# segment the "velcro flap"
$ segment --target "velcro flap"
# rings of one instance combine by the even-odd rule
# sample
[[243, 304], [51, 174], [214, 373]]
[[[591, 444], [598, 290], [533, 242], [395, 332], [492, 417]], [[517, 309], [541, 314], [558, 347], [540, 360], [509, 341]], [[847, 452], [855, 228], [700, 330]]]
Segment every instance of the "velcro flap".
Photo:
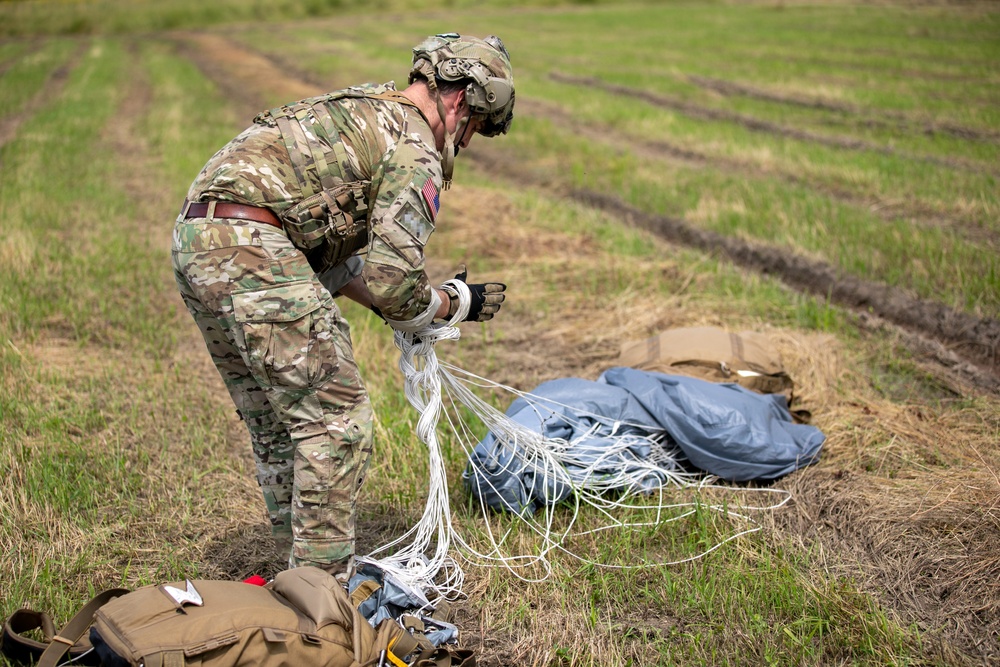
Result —
[[288, 634], [283, 631], [266, 627], [262, 629], [262, 633], [266, 641], [270, 643], [285, 643]]

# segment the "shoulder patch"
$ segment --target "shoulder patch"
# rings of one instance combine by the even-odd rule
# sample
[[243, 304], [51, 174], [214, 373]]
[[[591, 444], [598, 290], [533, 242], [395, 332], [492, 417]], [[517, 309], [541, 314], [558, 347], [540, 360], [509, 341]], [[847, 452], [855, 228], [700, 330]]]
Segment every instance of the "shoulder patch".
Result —
[[432, 222], [435, 220], [440, 208], [440, 194], [432, 178], [428, 178], [421, 189], [421, 191], [430, 209]]

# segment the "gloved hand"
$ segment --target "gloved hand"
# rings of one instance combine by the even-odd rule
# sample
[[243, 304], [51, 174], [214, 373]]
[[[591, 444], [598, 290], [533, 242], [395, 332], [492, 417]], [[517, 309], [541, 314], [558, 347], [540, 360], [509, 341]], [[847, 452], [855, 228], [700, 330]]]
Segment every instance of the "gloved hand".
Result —
[[[502, 283], [495, 283], [471, 284], [467, 283], [467, 271], [463, 265], [462, 271], [456, 275], [455, 279], [465, 283], [471, 292], [471, 302], [468, 314], [463, 321], [483, 322], [492, 319], [500, 308], [505, 296], [506, 285]], [[453, 300], [452, 308], [457, 308], [457, 300]]]

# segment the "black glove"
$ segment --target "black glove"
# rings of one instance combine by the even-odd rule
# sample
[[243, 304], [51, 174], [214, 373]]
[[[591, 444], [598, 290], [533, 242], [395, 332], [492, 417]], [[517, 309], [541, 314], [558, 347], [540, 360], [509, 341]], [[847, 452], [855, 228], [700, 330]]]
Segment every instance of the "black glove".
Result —
[[[468, 314], [463, 321], [483, 322], [492, 319], [499, 309], [505, 298], [506, 285], [501, 283], [470, 284], [466, 283], [467, 273], [463, 266], [463, 271], [456, 275], [455, 279], [467, 284], [471, 294], [471, 301]], [[452, 303], [452, 307], [457, 309], [458, 302], [456, 298]], [[455, 314], [450, 311], [450, 315]]]

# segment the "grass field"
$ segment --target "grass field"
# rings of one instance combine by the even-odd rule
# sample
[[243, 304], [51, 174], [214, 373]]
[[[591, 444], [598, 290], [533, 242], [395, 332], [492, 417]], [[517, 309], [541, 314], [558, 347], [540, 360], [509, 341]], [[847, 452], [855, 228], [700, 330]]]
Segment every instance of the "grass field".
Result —
[[[500, 34], [511, 53], [517, 79], [517, 115], [511, 134], [463, 150], [428, 252], [432, 280], [442, 281], [464, 262], [472, 275], [501, 279], [510, 286], [504, 310], [489, 326], [464, 325], [462, 341], [438, 349], [440, 358], [523, 391], [556, 377], [595, 377], [616, 360], [619, 344], [677, 326], [708, 324], [767, 332], [780, 348], [803, 407], [827, 436], [822, 461], [781, 481], [794, 503], [761, 519], [765, 528], [683, 566], [605, 570], [555, 556], [548, 581], [525, 584], [503, 570], [470, 566], [458, 623], [482, 665], [980, 665], [1000, 661], [1000, 187], [1000, 13], [991, 3], [475, 3], [176, 3], [0, 2], [0, 476], [0, 614], [25, 606], [52, 612], [59, 624], [97, 590], [180, 578], [273, 575], [282, 565], [270, 548], [247, 437], [173, 284], [169, 261], [170, 227], [188, 185], [208, 157], [266, 107], [362, 81], [405, 80], [410, 48], [428, 33]], [[384, 544], [416, 522], [425, 503], [426, 463], [388, 329], [362, 309], [345, 303], [357, 355], [377, 409], [376, 456], [363, 495], [358, 534], [362, 552]], [[685, 522], [574, 546], [615, 566], [691, 556], [734, 531], [731, 522], [702, 512]], [[467, 509], [459, 478], [465, 459], [451, 446], [449, 462], [456, 522], [471, 535], [482, 536], [483, 518]]]

